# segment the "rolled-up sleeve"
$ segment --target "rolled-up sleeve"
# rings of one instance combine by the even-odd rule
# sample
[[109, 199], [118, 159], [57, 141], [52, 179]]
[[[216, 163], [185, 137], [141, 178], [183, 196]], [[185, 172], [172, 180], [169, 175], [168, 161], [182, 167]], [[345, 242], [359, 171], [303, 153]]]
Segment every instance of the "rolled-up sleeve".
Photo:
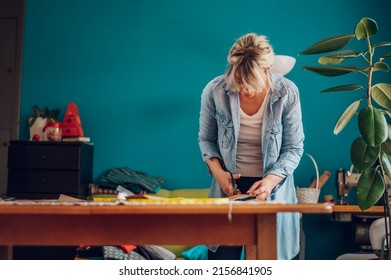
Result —
[[216, 109], [213, 97], [213, 92], [215, 83], [213, 80], [207, 84], [202, 93], [201, 98], [201, 105], [199, 121], [199, 126], [198, 141], [202, 157], [204, 161], [213, 157], [219, 158], [221, 161], [222, 159], [218, 149], [218, 129], [215, 117], [216, 113]]

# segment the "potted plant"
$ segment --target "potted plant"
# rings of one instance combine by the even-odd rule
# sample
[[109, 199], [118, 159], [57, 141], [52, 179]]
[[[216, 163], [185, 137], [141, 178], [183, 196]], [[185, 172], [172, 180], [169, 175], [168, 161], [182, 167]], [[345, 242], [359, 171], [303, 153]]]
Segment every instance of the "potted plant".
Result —
[[[324, 54], [318, 60], [319, 66], [306, 66], [302, 68], [324, 76], [337, 76], [352, 73], [365, 76], [365, 84], [349, 84], [337, 86], [322, 90], [322, 92], [353, 91], [359, 91], [365, 94], [358, 96], [358, 100], [349, 105], [338, 119], [334, 129], [336, 135], [341, 132], [354, 115], [358, 115], [358, 126], [360, 134], [352, 143], [350, 153], [352, 164], [361, 174], [357, 187], [357, 202], [362, 211], [374, 205], [383, 197], [385, 205], [388, 205], [388, 194], [385, 185], [386, 175], [391, 178], [391, 135], [390, 131], [391, 125], [389, 121], [391, 110], [391, 85], [387, 83], [381, 83], [373, 84], [373, 77], [377, 71], [389, 72], [389, 66], [386, 62], [391, 56], [391, 51], [380, 56], [375, 56], [377, 51], [391, 46], [391, 41], [386, 41], [375, 43], [371, 42], [372, 38], [378, 31], [377, 23], [372, 18], [362, 18], [356, 26], [353, 34], [345, 34], [327, 38], [312, 45], [299, 54], [305, 55]], [[353, 38], [364, 41], [365, 45], [362, 51], [350, 49], [341, 51]], [[343, 65], [344, 61], [352, 63], [354, 59], [355, 65]]]
[[45, 135], [43, 130], [46, 125], [50, 122], [54, 122], [58, 121], [58, 117], [61, 110], [57, 109], [50, 110], [46, 107], [43, 109], [39, 108], [36, 104], [32, 106], [33, 113], [30, 117], [21, 121], [22, 122], [26, 121], [29, 125], [30, 133], [30, 139], [31, 141], [34, 135], [39, 135], [40, 140], [45, 140]]
[[[391, 52], [386, 48], [391, 46], [391, 41], [372, 42], [373, 36], [377, 34], [378, 28], [376, 21], [370, 18], [362, 18], [356, 26], [353, 34], [344, 34], [327, 38], [312, 45], [299, 54], [310, 55], [322, 54], [318, 60], [319, 66], [304, 66], [303, 70], [308, 70], [320, 75], [332, 77], [353, 73], [364, 76], [366, 84], [348, 84], [336, 86], [322, 90], [324, 92], [358, 91], [363, 94], [358, 95], [358, 99], [348, 106], [338, 119], [334, 128], [334, 135], [340, 133], [354, 116], [358, 115], [358, 126], [360, 134], [353, 142], [350, 149], [350, 156], [353, 167], [361, 173], [357, 186], [357, 203], [362, 211], [374, 206], [382, 197], [385, 217], [390, 217], [390, 210], [386, 185], [386, 180], [390, 180], [391, 176], [391, 125], [390, 121], [391, 111], [391, 84], [385, 83], [379, 83], [373, 84], [373, 78], [376, 72], [389, 72], [389, 66], [387, 62], [391, 57]], [[365, 43], [363, 50], [346, 49], [341, 51], [354, 38]], [[347, 65], [343, 62], [356, 62]], [[388, 250], [390, 246], [387, 241]], [[382, 51], [382, 55], [377, 54]]]

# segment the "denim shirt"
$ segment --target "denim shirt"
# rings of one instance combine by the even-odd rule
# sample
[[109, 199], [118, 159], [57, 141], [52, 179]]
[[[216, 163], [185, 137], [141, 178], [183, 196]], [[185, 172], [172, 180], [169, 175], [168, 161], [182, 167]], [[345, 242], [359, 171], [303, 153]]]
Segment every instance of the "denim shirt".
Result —
[[[272, 74], [273, 91], [269, 93], [266, 103], [262, 126], [262, 150], [264, 166], [264, 176], [272, 173], [284, 179], [275, 187], [267, 200], [276, 200], [288, 203], [297, 203], [293, 177], [293, 173], [298, 165], [303, 153], [304, 132], [303, 131], [301, 109], [298, 89], [293, 82], [284, 77]], [[199, 125], [198, 141], [202, 156], [204, 161], [213, 157], [218, 158], [223, 168], [228, 171], [235, 173], [237, 146], [240, 124], [240, 109], [239, 95], [228, 88], [223, 76], [218, 76], [208, 83], [201, 94], [201, 107]], [[296, 256], [299, 251], [300, 219], [300, 213], [277, 213], [278, 259], [291, 259]], [[208, 197], [222, 197], [226, 196], [217, 183], [213, 178]]]

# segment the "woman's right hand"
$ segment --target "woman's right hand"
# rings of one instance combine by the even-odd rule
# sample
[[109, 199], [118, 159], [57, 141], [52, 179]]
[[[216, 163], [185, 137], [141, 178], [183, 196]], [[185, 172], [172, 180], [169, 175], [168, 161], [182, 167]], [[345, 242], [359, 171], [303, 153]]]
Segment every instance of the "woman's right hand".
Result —
[[[231, 173], [224, 170], [221, 165], [219, 159], [215, 157], [213, 157], [207, 160], [206, 161], [206, 162], [214, 177], [218, 184], [222, 190], [227, 196], [231, 196], [234, 194], [232, 178], [231, 177]], [[240, 174], [232, 174], [233, 178], [236, 180], [240, 178]]]
[[[233, 184], [231, 176], [231, 173], [223, 170], [216, 172], [218, 174], [214, 174], [214, 176], [217, 182], [222, 190], [227, 196], [231, 196], [234, 195]], [[232, 174], [232, 175], [234, 178], [236, 180], [240, 178], [240, 174]]]

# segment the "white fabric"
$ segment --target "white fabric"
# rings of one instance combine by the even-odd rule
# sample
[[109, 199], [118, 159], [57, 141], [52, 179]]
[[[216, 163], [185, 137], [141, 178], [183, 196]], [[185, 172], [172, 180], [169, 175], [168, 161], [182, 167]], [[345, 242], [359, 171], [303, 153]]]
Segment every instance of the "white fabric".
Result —
[[262, 147], [261, 143], [262, 135], [262, 122], [266, 100], [265, 99], [258, 111], [253, 115], [248, 115], [240, 108], [240, 126], [237, 149], [236, 164], [236, 173], [242, 174], [240, 176], [253, 177], [263, 177], [263, 170]]
[[344, 254], [337, 257], [336, 260], [373, 260], [378, 259], [380, 258], [376, 255], [372, 253], [346, 253], [348, 254]]
[[385, 238], [386, 234], [385, 225], [385, 218], [379, 218], [372, 222], [371, 227], [370, 225], [369, 233], [371, 245], [374, 250], [380, 250], [384, 248]]

